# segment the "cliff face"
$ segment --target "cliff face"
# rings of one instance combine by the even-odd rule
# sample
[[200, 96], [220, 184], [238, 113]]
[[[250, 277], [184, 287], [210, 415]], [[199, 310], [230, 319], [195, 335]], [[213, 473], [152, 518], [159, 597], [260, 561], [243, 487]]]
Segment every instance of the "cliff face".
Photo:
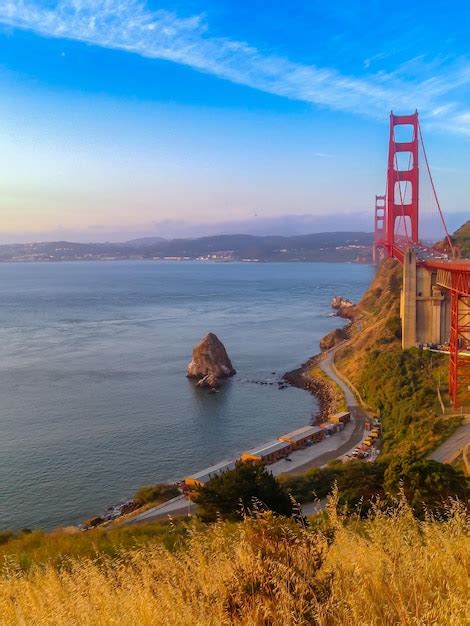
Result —
[[223, 344], [214, 333], [210, 332], [193, 348], [191, 361], [187, 367], [187, 376], [201, 381], [206, 380], [208, 386], [213, 388], [217, 386], [219, 379], [224, 379], [234, 375], [236, 372], [232, 365], [225, 348]]

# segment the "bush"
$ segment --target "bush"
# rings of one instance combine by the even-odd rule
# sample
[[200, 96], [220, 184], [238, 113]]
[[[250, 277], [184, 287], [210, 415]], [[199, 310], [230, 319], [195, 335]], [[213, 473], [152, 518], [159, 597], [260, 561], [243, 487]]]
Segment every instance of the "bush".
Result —
[[293, 498], [301, 503], [309, 502], [317, 498], [322, 499], [329, 495], [336, 483], [337, 487], [339, 502], [348, 512], [356, 511], [358, 505], [363, 499], [367, 503], [363, 507], [361, 513], [364, 514], [369, 510], [370, 500], [377, 496], [383, 496], [384, 492], [383, 483], [385, 467], [381, 462], [369, 463], [354, 460], [344, 463], [336, 460], [323, 468], [314, 468], [302, 475], [288, 475], [282, 478], [282, 482]]
[[265, 508], [286, 516], [291, 516], [293, 512], [292, 502], [284, 486], [259, 462], [246, 462], [238, 461], [233, 469], [215, 477], [199, 489], [194, 499], [199, 508], [198, 513], [204, 521], [214, 521], [219, 517], [230, 520], [240, 520], [248, 513]]
[[159, 483], [153, 485], [145, 485], [139, 488], [135, 494], [134, 499], [140, 506], [148, 503], [161, 503], [179, 495], [179, 489], [174, 485]]
[[469, 494], [468, 481], [462, 472], [458, 471], [448, 464], [444, 464], [430, 460], [421, 459], [412, 451], [405, 456], [390, 463], [385, 472], [385, 488], [389, 493], [397, 495], [402, 492], [410, 505], [418, 515], [422, 515], [426, 509], [437, 512], [445, 508], [449, 497], [457, 497], [463, 500], [467, 499]]
[[395, 339], [401, 339], [402, 335], [402, 326], [400, 317], [396, 316], [391, 316], [386, 322], [385, 326], [388, 331], [392, 334]]

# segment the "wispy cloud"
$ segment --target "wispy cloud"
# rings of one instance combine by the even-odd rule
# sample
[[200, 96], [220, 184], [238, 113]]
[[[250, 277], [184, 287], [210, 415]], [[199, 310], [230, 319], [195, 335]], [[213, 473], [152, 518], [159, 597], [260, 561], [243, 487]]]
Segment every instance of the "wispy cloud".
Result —
[[98, 46], [125, 51], [147, 57], [180, 63], [227, 80], [283, 97], [358, 114], [383, 117], [384, 112], [394, 108], [405, 111], [417, 108], [434, 120], [436, 124], [445, 116], [449, 125], [449, 112], [453, 112], [450, 126], [459, 133], [470, 134], [470, 121], [465, 113], [459, 111], [458, 103], [445, 100], [455, 89], [470, 82], [470, 65], [464, 65], [445, 76], [433, 75], [420, 79], [407, 79], [404, 67], [392, 73], [378, 72], [359, 77], [343, 75], [333, 68], [324, 68], [295, 62], [285, 58], [268, 54], [244, 42], [228, 38], [212, 37], [204, 18], [199, 15], [183, 18], [168, 10], [150, 10], [143, 0], [59, 0], [54, 4], [31, 0], [0, 0], [0, 23], [15, 28], [29, 30], [46, 37], [75, 40]]

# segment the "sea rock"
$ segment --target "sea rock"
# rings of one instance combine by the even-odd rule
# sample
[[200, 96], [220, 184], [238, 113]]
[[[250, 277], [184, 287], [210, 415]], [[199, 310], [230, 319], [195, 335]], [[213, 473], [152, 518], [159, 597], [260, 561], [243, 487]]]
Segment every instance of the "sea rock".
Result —
[[356, 315], [357, 305], [348, 299], [340, 296], [334, 296], [331, 303], [331, 307], [336, 311], [338, 316], [348, 319], [354, 319]]
[[217, 389], [220, 385], [220, 382], [218, 378], [213, 374], [211, 373], [198, 380], [197, 385], [198, 387], [203, 388]]
[[237, 373], [234, 369], [223, 344], [214, 333], [210, 332], [193, 348], [191, 361], [187, 367], [187, 376], [198, 380], [198, 386], [214, 389], [219, 386], [219, 381], [232, 376]]

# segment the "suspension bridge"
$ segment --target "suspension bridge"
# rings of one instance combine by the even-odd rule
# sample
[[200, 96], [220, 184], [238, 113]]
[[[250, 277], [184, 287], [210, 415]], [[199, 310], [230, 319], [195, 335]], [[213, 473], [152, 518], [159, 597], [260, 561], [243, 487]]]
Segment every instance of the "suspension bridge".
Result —
[[[385, 193], [375, 198], [373, 258], [375, 262], [383, 258], [396, 258], [403, 266], [403, 285], [401, 299], [402, 343], [403, 349], [419, 345], [430, 345], [449, 353], [449, 396], [454, 409], [470, 400], [470, 260], [459, 259], [459, 252], [450, 237], [432, 175], [423, 139], [418, 112], [410, 115], [390, 115], [390, 129], [387, 172]], [[425, 241], [420, 235], [421, 220], [426, 213], [439, 225], [441, 239], [436, 245]], [[420, 161], [425, 163], [420, 173]]]

